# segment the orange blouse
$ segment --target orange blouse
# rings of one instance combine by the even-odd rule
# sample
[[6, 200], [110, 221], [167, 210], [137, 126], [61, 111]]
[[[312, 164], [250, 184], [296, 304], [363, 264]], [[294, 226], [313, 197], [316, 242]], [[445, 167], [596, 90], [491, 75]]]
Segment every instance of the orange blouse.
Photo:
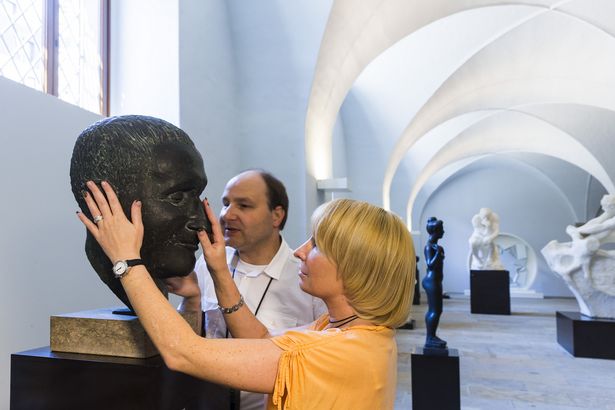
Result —
[[269, 396], [268, 409], [393, 409], [395, 397], [396, 379], [397, 348], [394, 336], [394, 330], [383, 326], [366, 326], [360, 325], [342, 329], [324, 329], [328, 322], [328, 315], [324, 315], [311, 325], [309, 329], [299, 331], [295, 330], [271, 339], [275, 344], [283, 350], [279, 363], [273, 394]]

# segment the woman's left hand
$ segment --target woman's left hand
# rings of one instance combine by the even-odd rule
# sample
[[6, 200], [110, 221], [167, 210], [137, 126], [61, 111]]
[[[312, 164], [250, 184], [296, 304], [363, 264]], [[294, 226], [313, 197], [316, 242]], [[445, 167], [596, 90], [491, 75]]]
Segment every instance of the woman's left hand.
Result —
[[143, 227], [141, 213], [141, 201], [134, 201], [131, 208], [131, 216], [132, 222], [127, 219], [123, 211], [120, 203], [110, 184], [104, 181], [101, 184], [104, 194], [94, 182], [88, 181], [87, 186], [91, 193], [85, 193], [85, 200], [95, 222], [90, 221], [81, 211], [77, 213], [78, 217], [97, 241], [112, 262], [121, 260], [136, 259], [140, 258], [140, 250], [143, 240]]
[[223, 274], [227, 274], [228, 270], [228, 266], [226, 258], [226, 248], [224, 236], [219, 221], [216, 217], [206, 198], [203, 202], [205, 213], [211, 224], [212, 232], [211, 236], [204, 230], [198, 231], [198, 237], [203, 250], [203, 255], [209, 271], [211, 275]]

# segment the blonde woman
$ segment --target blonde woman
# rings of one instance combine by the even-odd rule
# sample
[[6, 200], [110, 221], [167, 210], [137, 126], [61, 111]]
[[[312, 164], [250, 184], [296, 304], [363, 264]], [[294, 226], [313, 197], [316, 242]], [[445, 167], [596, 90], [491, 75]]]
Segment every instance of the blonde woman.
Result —
[[[395, 395], [397, 350], [393, 329], [405, 323], [409, 313], [414, 287], [415, 254], [409, 233], [400, 218], [375, 206], [352, 200], [336, 200], [321, 206], [312, 217], [312, 237], [294, 252], [302, 262], [298, 278], [302, 290], [325, 301], [328, 312], [311, 325], [288, 330], [279, 335], [271, 335], [243, 304], [243, 300], [230, 275], [226, 261], [224, 238], [213, 211], [205, 200], [204, 205], [213, 229], [212, 239], [203, 231], [198, 234], [215, 287], [218, 300], [233, 339], [205, 339], [195, 334], [158, 290], [144, 266], [138, 263], [143, 234], [140, 202], [136, 200], [131, 209], [131, 223], [126, 217], [109, 183], [101, 182], [102, 189], [88, 181], [87, 205], [92, 215], [100, 216], [95, 223], [79, 212], [79, 218], [96, 239], [112, 261], [132, 261], [133, 267], [118, 276], [141, 322], [170, 369], [238, 389], [269, 394], [267, 409], [393, 409]], [[194, 282], [183, 287], [183, 296], [195, 296], [199, 286]]]

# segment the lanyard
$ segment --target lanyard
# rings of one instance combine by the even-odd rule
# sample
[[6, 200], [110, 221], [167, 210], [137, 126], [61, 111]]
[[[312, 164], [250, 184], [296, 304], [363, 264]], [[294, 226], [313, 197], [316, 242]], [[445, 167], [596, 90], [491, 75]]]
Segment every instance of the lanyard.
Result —
[[[266, 287], [260, 299], [256, 309], [254, 312], [254, 316], [256, 317], [273, 280], [273, 277], [270, 277]], [[235, 279], [235, 274], [236, 270], [239, 260], [239, 254], [237, 250], [236, 250], [231, 261], [230, 268], [231, 266], [231, 274], [233, 279]], [[228, 338], [229, 336], [229, 331], [227, 327], [225, 337]]]

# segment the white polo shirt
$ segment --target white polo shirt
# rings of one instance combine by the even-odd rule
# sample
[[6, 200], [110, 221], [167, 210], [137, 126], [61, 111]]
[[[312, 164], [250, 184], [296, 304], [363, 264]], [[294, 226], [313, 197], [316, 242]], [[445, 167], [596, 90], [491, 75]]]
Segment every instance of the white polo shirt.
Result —
[[[327, 311], [323, 301], [304, 292], [300, 289], [298, 276], [300, 263], [283, 238], [280, 248], [269, 264], [265, 266], [258, 266], [245, 263], [239, 259], [235, 267], [231, 265], [235, 254], [234, 248], [226, 247], [227, 259], [231, 273], [234, 269], [234, 280], [249, 309], [254, 313], [260, 304], [256, 317], [270, 330], [286, 329], [311, 323]], [[206, 338], [225, 338], [226, 328], [222, 314], [219, 310], [214, 286], [202, 255], [197, 262], [195, 268], [202, 296], [202, 308], [206, 315]]]

